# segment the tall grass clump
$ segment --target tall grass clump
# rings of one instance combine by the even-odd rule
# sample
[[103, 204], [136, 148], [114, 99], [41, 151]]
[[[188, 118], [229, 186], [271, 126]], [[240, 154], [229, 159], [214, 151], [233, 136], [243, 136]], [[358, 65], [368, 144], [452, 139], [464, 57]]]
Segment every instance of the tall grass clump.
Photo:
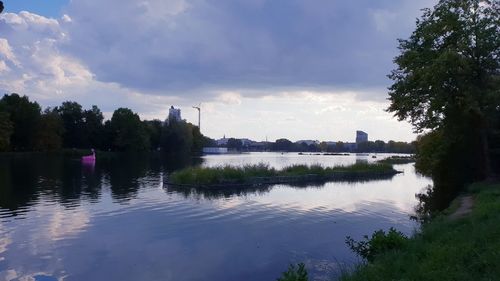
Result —
[[276, 280], [279, 281], [308, 281], [308, 273], [305, 267], [305, 263], [300, 263], [296, 266], [292, 264], [290, 265], [287, 271], [283, 272], [281, 277]]

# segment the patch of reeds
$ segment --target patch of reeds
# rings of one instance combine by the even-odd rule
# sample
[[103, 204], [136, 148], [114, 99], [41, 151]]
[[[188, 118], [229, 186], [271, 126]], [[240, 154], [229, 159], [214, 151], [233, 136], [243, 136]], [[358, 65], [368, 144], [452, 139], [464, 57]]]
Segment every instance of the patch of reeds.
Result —
[[327, 177], [339, 174], [348, 174], [357, 175], [361, 177], [365, 174], [370, 175], [379, 174], [396, 173], [391, 165], [383, 163], [375, 163], [371, 164], [365, 163], [358, 163], [347, 166], [325, 167], [319, 165], [301, 165], [299, 164], [286, 167], [280, 170], [273, 168], [266, 164], [248, 165], [237, 167], [230, 166], [206, 167], [191, 167], [172, 173], [169, 178], [169, 182], [175, 184], [202, 185], [227, 184], [242, 184], [252, 182], [253, 179], [260, 178], [287, 177], [297, 177], [306, 176]]

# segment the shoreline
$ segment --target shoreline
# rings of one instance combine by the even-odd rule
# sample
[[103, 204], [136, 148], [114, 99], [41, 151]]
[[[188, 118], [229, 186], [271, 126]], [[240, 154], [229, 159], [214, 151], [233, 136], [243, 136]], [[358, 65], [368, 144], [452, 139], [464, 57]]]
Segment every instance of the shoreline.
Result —
[[430, 221], [422, 225], [421, 230], [410, 238], [401, 249], [386, 252], [376, 256], [373, 262], [357, 264], [353, 271], [340, 277], [340, 281], [375, 280], [486, 280], [497, 280], [500, 276], [500, 268], [498, 268], [498, 254], [500, 250], [500, 200], [500, 183], [475, 183], [470, 185], [466, 193], [456, 198], [448, 208]]

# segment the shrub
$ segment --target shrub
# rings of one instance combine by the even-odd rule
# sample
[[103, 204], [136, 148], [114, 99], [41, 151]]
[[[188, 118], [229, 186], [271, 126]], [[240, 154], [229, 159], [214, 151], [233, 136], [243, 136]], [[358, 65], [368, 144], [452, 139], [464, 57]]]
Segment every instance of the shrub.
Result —
[[370, 262], [372, 262], [376, 256], [387, 252], [401, 249], [406, 243], [408, 239], [408, 237], [402, 233], [391, 227], [389, 231], [386, 233], [382, 230], [378, 230], [374, 232], [370, 238], [366, 235], [364, 236], [365, 240], [363, 241], [356, 241], [349, 236], [346, 237], [346, 243], [350, 248], [354, 252], [358, 255]]
[[278, 278], [277, 281], [308, 281], [308, 274], [304, 263], [299, 263], [296, 268], [292, 263], [289, 267], [288, 270], [282, 273], [282, 277]]

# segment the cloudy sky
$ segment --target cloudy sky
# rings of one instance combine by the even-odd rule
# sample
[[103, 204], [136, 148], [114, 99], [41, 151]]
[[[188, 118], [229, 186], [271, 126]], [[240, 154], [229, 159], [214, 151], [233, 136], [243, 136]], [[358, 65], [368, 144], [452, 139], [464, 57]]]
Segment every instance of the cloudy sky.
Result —
[[3, 0], [6, 9], [0, 16], [0, 93], [16, 92], [27, 95], [44, 106], [55, 106], [66, 100], [74, 100], [87, 107], [96, 103], [109, 117], [117, 107], [129, 107], [146, 119], [165, 118], [171, 104], [181, 108], [184, 119], [197, 123], [197, 114], [192, 105], [202, 104], [202, 132], [212, 138], [229, 137], [246, 137], [258, 140], [279, 138], [353, 141], [357, 128], [368, 132], [371, 139], [412, 141], [415, 137], [409, 124], [397, 121], [384, 111], [387, 106], [387, 88], [391, 82], [386, 76], [394, 67], [392, 60], [397, 53], [397, 38], [409, 37], [422, 8], [433, 6], [437, 0], [355, 0], [88, 0]]

